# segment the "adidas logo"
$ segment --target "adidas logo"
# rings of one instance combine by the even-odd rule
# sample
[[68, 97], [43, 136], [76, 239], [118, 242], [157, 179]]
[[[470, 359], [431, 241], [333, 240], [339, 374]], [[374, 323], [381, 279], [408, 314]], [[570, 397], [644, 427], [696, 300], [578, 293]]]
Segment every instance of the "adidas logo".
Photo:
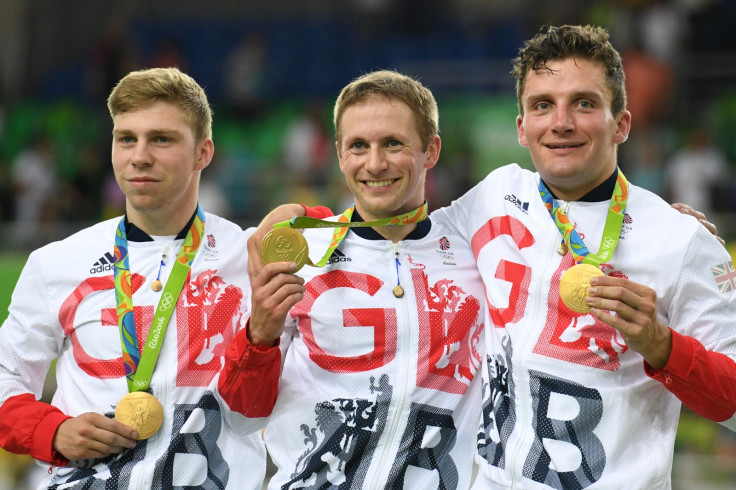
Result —
[[523, 202], [514, 195], [510, 194], [505, 196], [505, 200], [509, 201], [513, 204], [520, 210], [526, 214], [528, 214], [528, 212], [529, 202]]
[[95, 262], [90, 270], [90, 274], [93, 274], [107, 271], [111, 271], [114, 269], [115, 259], [114, 255], [108, 251], [104, 256], [101, 257]]
[[335, 249], [330, 257], [328, 261], [328, 264], [334, 264], [340, 262], [348, 262], [352, 260], [352, 259], [344, 255], [340, 250], [336, 249]]

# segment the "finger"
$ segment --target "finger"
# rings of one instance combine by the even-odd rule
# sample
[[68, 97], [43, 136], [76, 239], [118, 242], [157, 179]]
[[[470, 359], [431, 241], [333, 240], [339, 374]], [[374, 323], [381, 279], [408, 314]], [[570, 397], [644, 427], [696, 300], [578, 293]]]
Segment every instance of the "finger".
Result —
[[691, 214], [694, 210], [692, 207], [686, 204], [682, 203], [675, 203], [671, 204], [672, 209], [673, 208], [684, 214]]
[[698, 219], [699, 223], [705, 227], [711, 234], [716, 235], [717, 235], [717, 228], [715, 224], [710, 222], [706, 219], [705, 218], [702, 218]]
[[[105, 441], [111, 445], [124, 445], [128, 447], [134, 447], [139, 434], [135, 429], [114, 419], [108, 419], [105, 417], [110, 422], [107, 427], [103, 427], [108, 433], [114, 435], [112, 441]], [[132, 445], [128, 444], [132, 441]]]
[[304, 284], [304, 279], [294, 274], [297, 269], [297, 265], [293, 262], [274, 262], [263, 267], [256, 278], [250, 282], [253, 290], [264, 288], [269, 288], [271, 293], [276, 289], [287, 283], [296, 284]]
[[262, 260], [260, 256], [260, 246], [262, 239], [262, 235], [259, 237], [257, 232], [247, 240], [248, 260], [248, 273], [251, 280], [258, 276], [263, 267]]

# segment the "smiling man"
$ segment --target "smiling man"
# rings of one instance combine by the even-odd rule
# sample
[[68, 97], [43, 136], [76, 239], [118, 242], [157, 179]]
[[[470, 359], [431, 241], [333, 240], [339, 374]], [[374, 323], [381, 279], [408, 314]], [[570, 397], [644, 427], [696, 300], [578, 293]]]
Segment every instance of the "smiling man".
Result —
[[442, 215], [471, 243], [487, 293], [486, 335], [488, 356], [484, 365], [484, 396], [477, 459], [480, 469], [474, 488], [670, 488], [675, 434], [682, 402], [701, 415], [736, 430], [736, 290], [733, 286], [733, 265], [725, 248], [699, 222], [679, 213], [655, 195], [628, 182], [618, 167], [617, 148], [627, 139], [633, 117], [626, 109], [625, 79], [620, 57], [603, 29], [589, 26], [546, 27], [522, 47], [514, 63], [519, 109], [517, 124], [519, 142], [529, 149], [536, 173], [511, 165], [495, 171], [449, 207], [431, 215]]
[[226, 365], [220, 379], [220, 391], [233, 409], [249, 415], [251, 404], [259, 402], [243, 386], [252, 378], [264, 375], [259, 363], [249, 364], [253, 353], [270, 347], [278, 356], [278, 337], [284, 362], [277, 398], [264, 435], [269, 452], [278, 469], [268, 488], [467, 488], [470, 484], [481, 394], [477, 371], [481, 363], [483, 291], [469, 245], [448, 230], [448, 222], [426, 218], [425, 174], [437, 163], [441, 149], [436, 102], [430, 91], [415, 80], [392, 71], [376, 71], [356, 79], [342, 90], [334, 109], [337, 156], [356, 204], [336, 219], [353, 227], [305, 230], [313, 262], [324, 267], [304, 267], [295, 276], [293, 262], [268, 263], [253, 279], [253, 312], [247, 330], [238, 334], [228, 350]]

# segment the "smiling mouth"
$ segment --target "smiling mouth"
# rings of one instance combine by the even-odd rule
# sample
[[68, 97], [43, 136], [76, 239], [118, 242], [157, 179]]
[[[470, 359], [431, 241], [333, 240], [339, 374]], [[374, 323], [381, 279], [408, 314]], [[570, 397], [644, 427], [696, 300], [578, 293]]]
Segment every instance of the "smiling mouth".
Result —
[[389, 185], [399, 179], [386, 179], [388, 180], [372, 181], [363, 181], [366, 186], [371, 187], [384, 187]]
[[562, 144], [558, 145], [548, 144], [544, 146], [546, 146], [551, 149], [559, 149], [578, 148], [583, 146], [582, 142], [581, 144]]

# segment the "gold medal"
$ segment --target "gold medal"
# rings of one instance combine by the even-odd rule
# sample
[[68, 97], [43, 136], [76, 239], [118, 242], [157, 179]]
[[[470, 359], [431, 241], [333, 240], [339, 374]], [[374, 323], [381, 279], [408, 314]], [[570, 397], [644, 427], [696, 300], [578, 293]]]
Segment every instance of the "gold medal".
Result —
[[563, 241], [564, 242], [561, 242], [557, 248], [557, 252], [562, 256], [563, 256], [568, 252], [568, 248], [567, 244]]
[[590, 277], [605, 275], [599, 268], [589, 264], [578, 264], [569, 269], [562, 275], [559, 286], [561, 299], [568, 308], [578, 313], [586, 313], [590, 311], [590, 308], [585, 301], [588, 295], [588, 291], [590, 287]]
[[268, 264], [273, 262], [288, 261], [297, 263], [297, 271], [303, 267], [306, 263], [308, 258], [308, 245], [303, 235], [295, 229], [283, 227], [279, 227], [272, 230], [265, 235], [262, 241], [260, 251], [261, 259], [264, 264]]
[[398, 285], [393, 288], [393, 293], [395, 297], [399, 298], [403, 297], [404, 293], [404, 290], [402, 286]]
[[163, 409], [159, 401], [152, 395], [146, 392], [137, 391], [126, 394], [119, 402], [115, 410], [115, 420], [116, 420], [135, 429], [138, 433], [138, 440], [147, 439], [157, 432], [163, 421]]
[[157, 279], [153, 281], [151, 285], [151, 289], [155, 292], [160, 292], [163, 287], [163, 285], [161, 281]]

